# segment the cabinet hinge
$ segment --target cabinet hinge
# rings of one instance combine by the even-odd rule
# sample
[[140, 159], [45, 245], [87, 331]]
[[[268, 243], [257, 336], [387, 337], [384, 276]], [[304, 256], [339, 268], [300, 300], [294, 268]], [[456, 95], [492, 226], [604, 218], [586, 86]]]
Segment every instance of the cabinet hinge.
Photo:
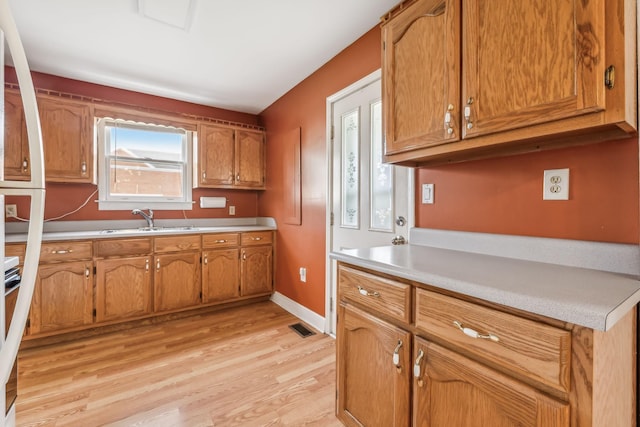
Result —
[[199, 261], [201, 265], [202, 263], [202, 256], [200, 256], [200, 261]]
[[613, 89], [615, 85], [615, 67], [612, 65], [605, 70], [604, 79], [604, 81], [605, 87], [609, 89]]
[[96, 309], [93, 309], [92, 312], [93, 317], [96, 317], [97, 316], [97, 312]]
[[203, 295], [201, 291], [199, 294], [199, 296], [201, 301], [202, 301]]
[[96, 275], [97, 273], [97, 268], [95, 265], [93, 268], [93, 274]]

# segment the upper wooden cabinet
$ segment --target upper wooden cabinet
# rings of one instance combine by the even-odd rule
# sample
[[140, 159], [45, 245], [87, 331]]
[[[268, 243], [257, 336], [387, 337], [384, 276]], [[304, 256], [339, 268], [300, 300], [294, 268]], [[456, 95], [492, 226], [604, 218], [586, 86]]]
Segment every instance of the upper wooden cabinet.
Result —
[[20, 95], [17, 91], [5, 90], [5, 98], [4, 111], [5, 115], [4, 138], [4, 175], [6, 180], [28, 180], [30, 176], [29, 151], [25, 119]]
[[385, 151], [386, 162], [411, 165], [464, 160], [557, 146], [589, 142], [626, 136], [636, 130], [636, 102], [635, 3], [629, 0], [577, 2], [558, 2], [551, 0], [525, 2], [473, 0], [462, 3], [458, 0], [417, 0], [404, 2], [385, 17], [382, 26], [383, 54], [383, 102], [386, 140]]
[[45, 162], [45, 175], [47, 181], [89, 183], [93, 182], [93, 118], [91, 105], [83, 102], [68, 100], [63, 98], [38, 95], [38, 105], [41, 123]]
[[265, 183], [265, 156], [264, 133], [260, 131], [241, 130], [223, 126], [201, 123], [198, 127], [198, 158], [199, 164], [198, 181], [200, 187], [223, 188], [264, 189]]

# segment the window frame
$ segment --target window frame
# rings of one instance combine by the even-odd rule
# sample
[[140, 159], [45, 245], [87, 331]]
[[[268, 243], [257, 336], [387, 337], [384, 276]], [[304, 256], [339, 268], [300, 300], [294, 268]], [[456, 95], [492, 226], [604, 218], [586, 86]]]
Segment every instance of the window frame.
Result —
[[[181, 127], [109, 117], [95, 117], [95, 127], [97, 143], [98, 159], [97, 177], [98, 183], [98, 210], [130, 210], [136, 208], [148, 208], [156, 210], [193, 210], [193, 198], [192, 189], [194, 164], [193, 160], [194, 138], [194, 131]], [[117, 123], [127, 127], [142, 129], [149, 127], [156, 129], [164, 128], [176, 133], [183, 133], [183, 146], [184, 160], [181, 164], [183, 176], [182, 183], [182, 191], [183, 197], [179, 198], [175, 197], [142, 196], [115, 196], [111, 194], [110, 167], [110, 162], [113, 157], [109, 154], [110, 144], [107, 138], [107, 127], [114, 127]]]

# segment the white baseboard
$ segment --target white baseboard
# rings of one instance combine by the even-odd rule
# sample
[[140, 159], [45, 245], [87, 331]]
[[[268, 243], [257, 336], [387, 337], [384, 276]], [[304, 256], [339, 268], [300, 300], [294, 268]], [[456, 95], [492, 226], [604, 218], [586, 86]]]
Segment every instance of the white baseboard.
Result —
[[325, 322], [325, 318], [321, 316], [309, 309], [278, 292], [276, 292], [271, 296], [271, 300], [275, 303], [293, 315], [297, 317], [320, 332], [324, 334]]

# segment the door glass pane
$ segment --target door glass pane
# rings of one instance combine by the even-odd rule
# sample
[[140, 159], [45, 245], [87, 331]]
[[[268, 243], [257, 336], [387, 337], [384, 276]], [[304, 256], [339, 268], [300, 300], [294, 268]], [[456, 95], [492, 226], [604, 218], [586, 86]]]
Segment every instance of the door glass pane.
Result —
[[359, 191], [360, 187], [359, 166], [360, 162], [359, 143], [359, 110], [357, 109], [342, 115], [341, 121], [342, 137], [342, 179], [341, 204], [342, 208], [341, 217], [341, 226], [348, 228], [359, 228]]
[[371, 184], [370, 228], [373, 230], [392, 231], [393, 229], [392, 221], [393, 215], [393, 170], [391, 165], [382, 162], [382, 117], [381, 100], [371, 104]]

